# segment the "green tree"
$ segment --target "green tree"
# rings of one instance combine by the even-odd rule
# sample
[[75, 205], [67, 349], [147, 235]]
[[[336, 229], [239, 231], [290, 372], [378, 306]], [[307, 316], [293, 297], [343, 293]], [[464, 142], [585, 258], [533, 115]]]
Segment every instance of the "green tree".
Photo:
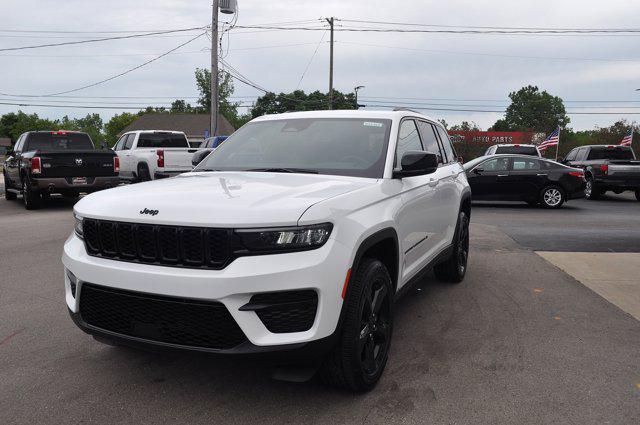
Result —
[[540, 91], [537, 86], [526, 86], [517, 91], [509, 94], [511, 103], [507, 109], [504, 119], [498, 120], [491, 129], [497, 131], [526, 131], [543, 132], [547, 133], [558, 127], [565, 127], [570, 121], [566, 113], [562, 98], [554, 96], [545, 91]]
[[[328, 109], [329, 105], [329, 98], [327, 93], [323, 93], [319, 91], [315, 91], [308, 94], [301, 90], [297, 90], [290, 93], [283, 93], [277, 94], [269, 92], [257, 99], [251, 110], [251, 116], [254, 118], [266, 114], [283, 113], [289, 111], [303, 111], [324, 109]], [[333, 95], [333, 109], [355, 109], [355, 95], [352, 93], [345, 94], [338, 91], [334, 90]]]
[[134, 121], [139, 117], [145, 113], [141, 111], [137, 113], [122, 112], [124, 113], [114, 115], [108, 122], [104, 124], [104, 138], [109, 146], [113, 146], [117, 140], [117, 134], [121, 132], [123, 129]]
[[481, 130], [478, 125], [474, 122], [469, 123], [468, 121], [463, 121], [459, 124], [457, 124], [448, 128], [448, 130], [453, 131], [481, 131]]
[[[218, 74], [218, 96], [219, 114], [223, 115], [233, 126], [237, 128], [238, 120], [238, 108], [241, 104], [237, 102], [232, 102], [230, 98], [234, 92], [234, 86], [232, 78], [230, 74], [224, 70], [220, 70]], [[196, 84], [199, 94], [197, 102], [199, 106], [199, 112], [208, 113], [211, 107], [211, 74], [210, 70], [206, 69], [197, 68], [195, 72]]]
[[27, 114], [19, 110], [17, 113], [10, 113], [3, 115], [0, 119], [0, 134], [6, 137], [10, 137], [14, 143], [21, 134], [27, 131], [48, 130], [58, 130], [60, 127], [60, 122], [56, 120], [42, 119], [36, 114]]
[[175, 101], [171, 103], [170, 111], [168, 112], [173, 113], [197, 113], [197, 110], [184, 100], [180, 99], [176, 99]]

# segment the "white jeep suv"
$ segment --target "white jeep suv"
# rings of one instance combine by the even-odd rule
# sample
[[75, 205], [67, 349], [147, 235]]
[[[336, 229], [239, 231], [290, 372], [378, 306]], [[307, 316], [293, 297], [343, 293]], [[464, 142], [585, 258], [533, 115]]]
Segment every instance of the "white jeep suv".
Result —
[[440, 280], [459, 283], [465, 276], [469, 246], [470, 188], [444, 128], [438, 122], [409, 110], [390, 111], [326, 111], [290, 113], [258, 117], [241, 128], [190, 172], [173, 178], [116, 188], [86, 196], [75, 205], [76, 228], [64, 246], [66, 302], [75, 324], [102, 342], [130, 345], [149, 345], [219, 353], [252, 353], [277, 351], [280, 358], [303, 353], [319, 360], [319, 371], [327, 382], [362, 392], [374, 386], [385, 368], [392, 336], [394, 300], [432, 267]]

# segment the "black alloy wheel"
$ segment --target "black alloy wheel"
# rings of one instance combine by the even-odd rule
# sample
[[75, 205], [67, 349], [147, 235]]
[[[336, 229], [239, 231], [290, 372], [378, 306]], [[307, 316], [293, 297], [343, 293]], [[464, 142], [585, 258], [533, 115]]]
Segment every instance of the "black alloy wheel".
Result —
[[320, 371], [320, 376], [325, 383], [357, 392], [368, 391], [375, 387], [386, 366], [391, 342], [393, 327], [393, 300], [394, 294], [393, 285], [387, 269], [379, 260], [365, 257], [350, 278], [344, 307], [344, 320], [340, 329], [337, 344], [325, 359]]
[[32, 189], [30, 184], [27, 178], [23, 178], [22, 192], [25, 209], [30, 210], [38, 209], [41, 203], [41, 199], [40, 194]]
[[599, 190], [597, 189], [595, 185], [592, 177], [587, 177], [586, 182], [585, 191], [584, 189], [585, 197], [585, 198], [589, 200], [593, 200], [597, 199], [600, 195], [601, 194]]
[[470, 237], [469, 228], [469, 218], [465, 212], [460, 212], [453, 242], [453, 252], [450, 258], [434, 267], [434, 273], [439, 280], [452, 283], [458, 283], [462, 281], [466, 275], [469, 252], [469, 241]]

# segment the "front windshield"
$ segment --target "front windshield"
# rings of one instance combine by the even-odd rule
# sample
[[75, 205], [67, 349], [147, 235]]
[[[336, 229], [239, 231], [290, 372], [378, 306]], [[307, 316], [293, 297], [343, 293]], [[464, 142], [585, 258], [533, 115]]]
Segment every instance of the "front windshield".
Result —
[[306, 172], [323, 174], [379, 178], [383, 176], [385, 162], [391, 124], [391, 120], [385, 119], [315, 118], [297, 118], [250, 122], [233, 134], [199, 165], [193, 171], [257, 171]]

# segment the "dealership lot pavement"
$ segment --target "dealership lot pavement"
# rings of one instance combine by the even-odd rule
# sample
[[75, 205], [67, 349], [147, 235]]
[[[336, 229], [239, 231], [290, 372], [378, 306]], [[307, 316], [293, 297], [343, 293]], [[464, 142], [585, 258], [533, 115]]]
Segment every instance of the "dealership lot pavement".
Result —
[[61, 256], [62, 243], [72, 230], [71, 202], [57, 198], [45, 209], [26, 213], [19, 202], [0, 202], [0, 423], [156, 423], [160, 422], [215, 423], [391, 423], [640, 423], [640, 322], [535, 253], [533, 250], [640, 252], [640, 203], [625, 194], [601, 201], [571, 201], [563, 211], [549, 211], [516, 205], [474, 205], [472, 220], [472, 254], [468, 278], [458, 286], [443, 285], [429, 277], [398, 304], [391, 360], [378, 388], [366, 395], [354, 395], [328, 388], [317, 383], [295, 384], [272, 381], [266, 369], [251, 362], [186, 354], [155, 354], [100, 345], [72, 325], [63, 300]]

